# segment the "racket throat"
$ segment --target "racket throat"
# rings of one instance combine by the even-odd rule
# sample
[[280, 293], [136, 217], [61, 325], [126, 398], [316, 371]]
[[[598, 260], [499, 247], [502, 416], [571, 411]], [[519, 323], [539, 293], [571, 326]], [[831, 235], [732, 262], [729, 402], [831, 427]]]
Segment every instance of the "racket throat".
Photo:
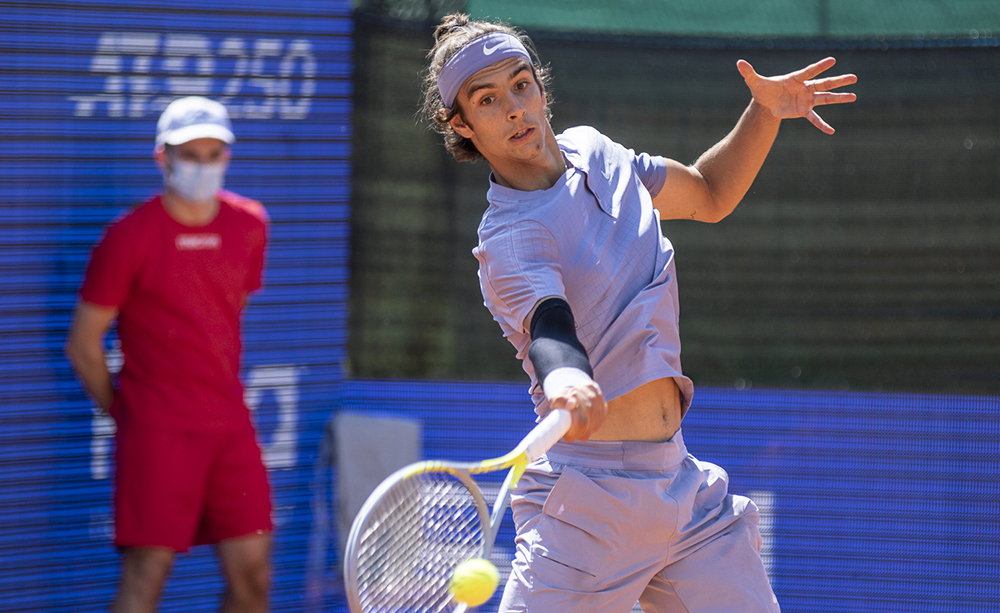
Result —
[[511, 497], [512, 491], [527, 468], [527, 459], [523, 458], [514, 464], [505, 477], [493, 506], [490, 521], [490, 534], [484, 540], [484, 557], [488, 557]]

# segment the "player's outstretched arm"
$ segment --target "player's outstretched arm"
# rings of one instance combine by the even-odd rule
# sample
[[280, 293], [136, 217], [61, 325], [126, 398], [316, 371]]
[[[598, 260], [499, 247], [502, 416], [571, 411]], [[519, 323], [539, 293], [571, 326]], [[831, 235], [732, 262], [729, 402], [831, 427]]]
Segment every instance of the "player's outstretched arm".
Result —
[[826, 133], [831, 134], [835, 131], [814, 111], [817, 106], [852, 102], [857, 98], [853, 93], [833, 92], [829, 90], [856, 83], [857, 77], [851, 74], [825, 78], [816, 78], [835, 64], [835, 58], [827, 58], [797, 71], [777, 77], [761, 77], [745, 60], [739, 60], [737, 67], [751, 91], [752, 100], [735, 127], [727, 136], [707, 151], [690, 167], [668, 160], [667, 177], [664, 187], [652, 202], [663, 219], [691, 219], [715, 223], [732, 212], [750, 188], [770, 150], [782, 119], [804, 117]]

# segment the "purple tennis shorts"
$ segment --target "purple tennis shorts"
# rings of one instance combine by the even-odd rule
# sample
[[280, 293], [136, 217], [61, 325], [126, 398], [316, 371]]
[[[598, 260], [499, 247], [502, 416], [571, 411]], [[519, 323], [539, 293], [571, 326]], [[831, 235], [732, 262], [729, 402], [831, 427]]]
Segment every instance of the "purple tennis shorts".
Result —
[[728, 494], [728, 475], [719, 467], [688, 455], [679, 430], [669, 442], [655, 443], [628, 441], [615, 442], [557, 443], [547, 454], [527, 468], [511, 501], [517, 529], [516, 552], [500, 608], [500, 612], [589, 612], [628, 613], [638, 600], [645, 613], [778, 613], [780, 609], [770, 585], [760, 555], [761, 539], [756, 505], [747, 498]]

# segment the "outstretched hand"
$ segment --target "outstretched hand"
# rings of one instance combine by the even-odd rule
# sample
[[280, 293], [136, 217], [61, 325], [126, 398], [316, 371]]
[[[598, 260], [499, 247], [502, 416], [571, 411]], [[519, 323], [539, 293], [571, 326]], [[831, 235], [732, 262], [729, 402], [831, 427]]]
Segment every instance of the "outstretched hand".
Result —
[[817, 76], [832, 67], [837, 62], [833, 57], [829, 57], [802, 69], [785, 75], [774, 77], [763, 77], [757, 73], [749, 63], [742, 59], [737, 62], [737, 67], [751, 91], [754, 100], [778, 119], [804, 117], [824, 133], [833, 134], [835, 130], [815, 112], [814, 107], [822, 105], [849, 103], [856, 100], [856, 94], [830, 91], [857, 82], [857, 77], [852, 74], [816, 79]]

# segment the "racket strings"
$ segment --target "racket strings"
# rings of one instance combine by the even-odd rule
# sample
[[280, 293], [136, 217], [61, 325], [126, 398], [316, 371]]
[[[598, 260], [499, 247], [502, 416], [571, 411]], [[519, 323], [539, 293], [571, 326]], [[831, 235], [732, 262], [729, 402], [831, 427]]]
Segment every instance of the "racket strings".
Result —
[[359, 593], [363, 610], [370, 612], [420, 612], [457, 611], [461, 605], [454, 602], [448, 589], [454, 567], [468, 558], [480, 555], [483, 544], [483, 527], [474, 496], [460, 480], [447, 473], [421, 473], [403, 480], [387, 493], [371, 515], [358, 547], [358, 577]]

